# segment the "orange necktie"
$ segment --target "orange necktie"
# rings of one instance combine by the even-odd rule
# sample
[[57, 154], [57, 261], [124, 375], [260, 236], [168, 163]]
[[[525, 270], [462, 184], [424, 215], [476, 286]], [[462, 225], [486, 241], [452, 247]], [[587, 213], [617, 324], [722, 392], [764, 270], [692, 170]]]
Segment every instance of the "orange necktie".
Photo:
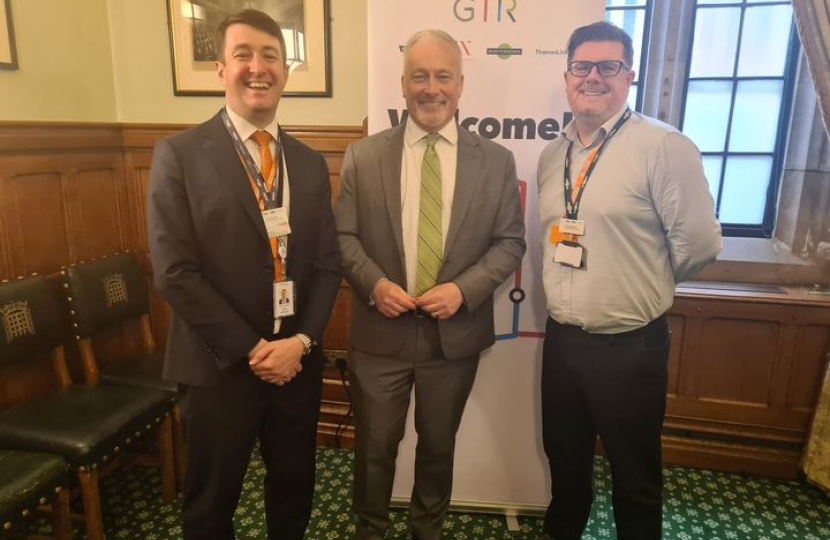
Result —
[[269, 191], [272, 189], [274, 177], [273, 157], [271, 153], [270, 144], [272, 137], [270, 133], [261, 130], [255, 132], [252, 137], [259, 146], [261, 161], [261, 173], [267, 189]]
[[[270, 144], [272, 137], [270, 133], [261, 130], [256, 132], [251, 136], [257, 144], [260, 150], [261, 164], [260, 171], [266, 186], [266, 189], [269, 193], [273, 187], [274, 177], [274, 166], [273, 159], [270, 148]], [[282, 260], [278, 253], [276, 238], [269, 238], [274, 264], [274, 281], [280, 281], [283, 279], [282, 266]], [[265, 206], [265, 201], [260, 198], [257, 189], [251, 182], [258, 199], [260, 210], [264, 210]]]

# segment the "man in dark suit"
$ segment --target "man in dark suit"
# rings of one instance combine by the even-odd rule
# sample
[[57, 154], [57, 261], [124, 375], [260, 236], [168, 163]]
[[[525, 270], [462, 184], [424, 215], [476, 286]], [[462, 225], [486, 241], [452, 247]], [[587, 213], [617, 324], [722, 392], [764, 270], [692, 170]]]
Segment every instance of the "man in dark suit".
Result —
[[[226, 108], [205, 123], [157, 143], [148, 188], [148, 234], [156, 285], [173, 309], [164, 370], [165, 377], [179, 382], [188, 447], [188, 463], [183, 490], [183, 530], [185, 540], [234, 539], [232, 519], [251, 453], [257, 438], [267, 473], [264, 486], [268, 539], [301, 540], [309, 520], [314, 486], [316, 428], [322, 384], [323, 356], [319, 346], [339, 285], [339, 255], [333, 222], [329, 174], [323, 158], [279, 129], [275, 113], [287, 78], [284, 41], [278, 24], [262, 12], [246, 10], [230, 16], [217, 31], [217, 72], [226, 91]], [[290, 315], [276, 309], [282, 289], [297, 299]]]
[[507, 149], [458, 128], [453, 120], [463, 85], [460, 49], [453, 38], [440, 30], [425, 30], [412, 36], [404, 48], [404, 71], [401, 82], [409, 117], [405, 123], [353, 144], [346, 152], [335, 215], [345, 274], [356, 294], [351, 331], [350, 377], [356, 424], [355, 486], [356, 540], [381, 540], [389, 524], [388, 512], [398, 447], [401, 440], [413, 384], [416, 397], [415, 422], [418, 438], [410, 513], [415, 540], [438, 540], [451, 496], [455, 436], [475, 377], [480, 352], [494, 343], [493, 292], [519, 265], [525, 250], [524, 230], [514, 158]]

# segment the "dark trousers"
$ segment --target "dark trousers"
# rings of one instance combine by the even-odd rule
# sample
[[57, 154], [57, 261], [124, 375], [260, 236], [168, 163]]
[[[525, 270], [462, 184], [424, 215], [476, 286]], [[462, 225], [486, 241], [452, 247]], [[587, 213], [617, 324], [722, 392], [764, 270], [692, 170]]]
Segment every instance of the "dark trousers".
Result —
[[598, 434], [611, 467], [613, 488], [612, 499], [618, 540], [657, 540], [661, 537], [662, 519], [662, 477], [661, 432], [665, 410], [670, 334], [667, 316], [663, 315], [642, 328], [626, 333], [611, 335], [590, 334], [575, 326], [562, 325], [548, 318], [543, 350], [542, 389], [543, 440], [551, 471], [552, 499], [545, 517], [544, 529], [554, 540], [579, 540], [588, 520], [593, 499], [592, 483], [593, 461], [596, 439]]
[[399, 444], [403, 436], [413, 385], [415, 396], [415, 427], [418, 437], [414, 470], [414, 485], [409, 506], [414, 540], [439, 540], [451, 495], [455, 438], [466, 402], [473, 384], [478, 363], [478, 356], [462, 359], [446, 360], [441, 351], [436, 321], [412, 318], [408, 336], [400, 354], [396, 356], [379, 356], [352, 350], [349, 365], [350, 380], [355, 416], [355, 465], [354, 508], [356, 516], [356, 540], [382, 540], [390, 522], [389, 508]]
[[188, 540], [234, 540], [233, 515], [238, 503], [244, 477], [255, 442], [259, 438], [260, 451], [266, 470], [264, 492], [268, 540], [301, 540], [310, 519], [315, 480], [316, 430], [322, 387], [322, 356], [304, 358], [302, 372], [291, 382], [282, 387], [263, 382], [253, 375], [244, 361], [225, 372], [218, 386], [207, 388], [182, 385], [180, 389], [188, 452], [188, 460], [183, 487], [183, 539]]

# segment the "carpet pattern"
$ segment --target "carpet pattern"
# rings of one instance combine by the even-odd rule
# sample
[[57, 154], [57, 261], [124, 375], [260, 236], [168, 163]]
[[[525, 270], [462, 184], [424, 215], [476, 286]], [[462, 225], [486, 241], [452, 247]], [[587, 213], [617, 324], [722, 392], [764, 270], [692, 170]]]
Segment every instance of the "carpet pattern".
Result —
[[[664, 470], [665, 486], [663, 539], [669, 540], [830, 540], [830, 499], [817, 489], [806, 484], [749, 477], [702, 470], [668, 467]], [[180, 499], [166, 505], [160, 501], [160, 480], [156, 470], [130, 467], [115, 472], [102, 482], [103, 509], [107, 539], [173, 540], [182, 538], [179, 519]], [[318, 476], [314, 509], [306, 540], [350, 540], [354, 531], [351, 512], [352, 452], [321, 447], [318, 451]], [[451, 513], [445, 523], [445, 538], [455, 540], [534, 540], [541, 530], [541, 520], [533, 517], [519, 518], [520, 532], [508, 532], [504, 517], [496, 515]], [[265, 470], [255, 451], [244, 485], [244, 491], [235, 519], [238, 540], [265, 540], [264, 511], [261, 490]], [[595, 503], [583, 540], [612, 540], [616, 538], [611, 503], [609, 467], [604, 459], [597, 458], [595, 470]], [[405, 511], [392, 511], [393, 521], [386, 539], [401, 540], [410, 538]], [[48, 533], [48, 522], [40, 521], [33, 526]], [[76, 533], [76, 538], [84, 538], [84, 534]]]

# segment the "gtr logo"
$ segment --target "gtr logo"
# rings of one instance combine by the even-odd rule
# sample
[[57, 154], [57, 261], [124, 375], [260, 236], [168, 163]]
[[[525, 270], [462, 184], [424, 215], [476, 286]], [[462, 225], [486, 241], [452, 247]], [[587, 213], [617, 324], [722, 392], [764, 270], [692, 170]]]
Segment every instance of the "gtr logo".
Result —
[[492, 22], [495, 16], [495, 22], [500, 23], [509, 20], [514, 23], [517, 22], [514, 13], [517, 6], [518, 0], [455, 0], [453, 8], [455, 17], [462, 22], [471, 22], [478, 20], [485, 23]]

